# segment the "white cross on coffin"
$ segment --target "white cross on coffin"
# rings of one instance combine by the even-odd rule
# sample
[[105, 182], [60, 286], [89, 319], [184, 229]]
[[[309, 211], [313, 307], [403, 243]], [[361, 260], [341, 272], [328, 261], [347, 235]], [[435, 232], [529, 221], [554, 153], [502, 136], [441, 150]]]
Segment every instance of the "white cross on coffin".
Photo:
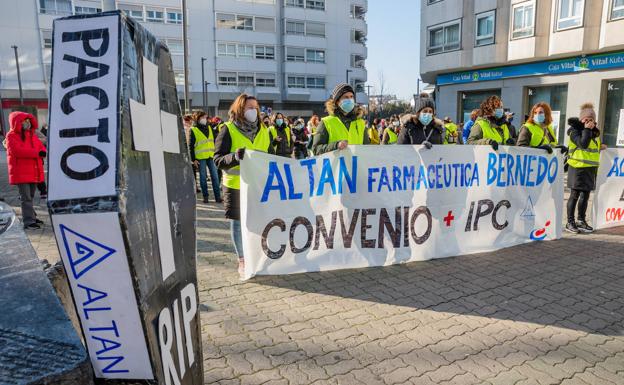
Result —
[[165, 166], [164, 152], [173, 153], [180, 153], [177, 116], [160, 110], [158, 72], [158, 66], [147, 59], [143, 56], [143, 84], [145, 105], [130, 99], [130, 111], [131, 115], [133, 143], [136, 151], [149, 152], [156, 223], [163, 281], [176, 270], [174, 256]]

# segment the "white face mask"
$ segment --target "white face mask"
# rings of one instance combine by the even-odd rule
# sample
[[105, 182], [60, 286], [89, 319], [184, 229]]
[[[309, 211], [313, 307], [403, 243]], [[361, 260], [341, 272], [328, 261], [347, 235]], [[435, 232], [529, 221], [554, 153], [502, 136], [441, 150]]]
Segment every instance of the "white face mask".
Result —
[[199, 123], [202, 125], [206, 125], [207, 123], [207, 119], [203, 118], [199, 120]]
[[250, 123], [253, 123], [257, 121], [258, 115], [257, 110], [255, 109], [248, 109], [250, 110], [246, 110], [244, 114], [245, 119]]

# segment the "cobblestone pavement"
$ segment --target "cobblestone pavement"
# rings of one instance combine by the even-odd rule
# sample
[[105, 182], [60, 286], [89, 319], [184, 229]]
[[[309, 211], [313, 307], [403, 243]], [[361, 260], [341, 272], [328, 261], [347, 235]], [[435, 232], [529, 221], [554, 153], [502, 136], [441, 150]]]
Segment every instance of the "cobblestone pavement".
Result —
[[[198, 267], [201, 305], [205, 384], [503, 384], [507, 385], [544, 384], [624, 384], [624, 227], [584, 236], [565, 236], [562, 240], [524, 245], [489, 253], [388, 267], [258, 278], [246, 283], [239, 282], [227, 224], [218, 205], [198, 203]], [[29, 234], [41, 258], [59, 259], [50, 228], [47, 224], [43, 230]], [[6, 183], [6, 169], [0, 156], [0, 194], [15, 206], [19, 203]]]

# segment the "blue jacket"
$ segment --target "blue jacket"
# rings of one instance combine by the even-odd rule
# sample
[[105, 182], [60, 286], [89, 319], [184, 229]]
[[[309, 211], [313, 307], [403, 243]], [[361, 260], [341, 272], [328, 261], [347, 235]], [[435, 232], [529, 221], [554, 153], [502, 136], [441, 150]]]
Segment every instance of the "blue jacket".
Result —
[[462, 133], [463, 143], [467, 143], [469, 135], [470, 135], [471, 129], [474, 124], [474, 121], [470, 120], [464, 125]]

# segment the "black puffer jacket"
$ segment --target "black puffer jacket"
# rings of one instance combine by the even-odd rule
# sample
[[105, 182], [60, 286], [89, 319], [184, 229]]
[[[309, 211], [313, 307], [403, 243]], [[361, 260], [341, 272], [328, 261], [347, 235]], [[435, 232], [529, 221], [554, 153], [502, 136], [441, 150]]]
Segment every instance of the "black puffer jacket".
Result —
[[420, 145], [429, 138], [428, 141], [433, 144], [444, 144], [445, 129], [441, 120], [435, 119], [425, 127], [422, 124], [415, 115], [411, 115], [408, 121], [404, 121], [404, 126], [399, 134], [397, 144]]
[[[582, 191], [593, 191], [596, 186], [596, 179], [598, 167], [589, 167], [575, 168], [569, 165], [568, 172], [568, 179], [567, 184], [569, 188]], [[585, 149], [589, 147], [591, 141], [600, 137], [600, 131], [596, 128], [591, 130], [584, 127], [584, 125], [577, 117], [568, 119], [569, 128], [567, 132], [571, 140], [578, 148]], [[572, 153], [570, 156], [573, 157]]]

